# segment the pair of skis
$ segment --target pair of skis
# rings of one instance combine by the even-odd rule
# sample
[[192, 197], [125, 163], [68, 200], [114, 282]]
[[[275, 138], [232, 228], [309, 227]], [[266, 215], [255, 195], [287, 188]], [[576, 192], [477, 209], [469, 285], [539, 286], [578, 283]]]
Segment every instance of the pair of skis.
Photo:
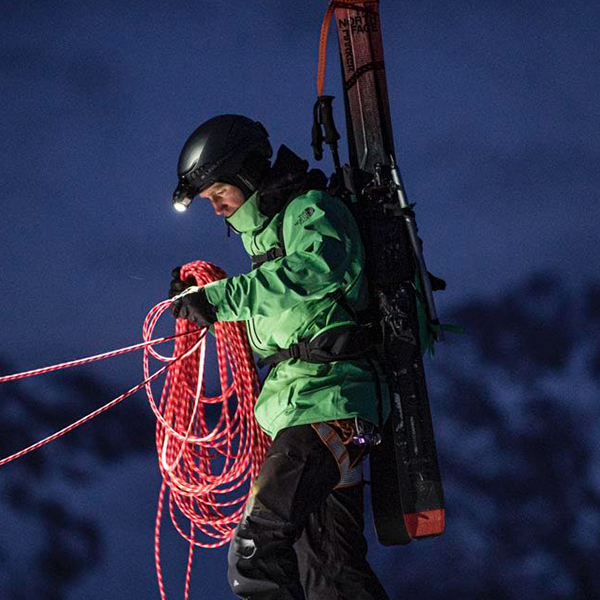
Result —
[[[367, 256], [366, 266], [371, 296], [371, 306], [381, 327], [381, 345], [384, 366], [392, 401], [392, 412], [383, 429], [381, 444], [372, 447], [370, 455], [373, 514], [379, 541], [385, 545], [405, 544], [416, 538], [440, 535], [444, 529], [445, 517], [443, 493], [422, 359], [422, 349], [419, 309], [426, 317], [422, 320], [433, 339], [442, 340], [442, 335], [433, 300], [432, 279], [427, 271], [412, 209], [408, 201], [399, 171], [396, 165], [379, 14], [379, 1], [331, 0], [322, 26], [317, 87], [319, 99], [315, 107], [313, 141], [316, 159], [320, 159], [323, 141], [331, 147], [336, 171], [332, 178], [334, 191], [350, 200], [362, 234]], [[341, 166], [337, 145], [340, 137], [333, 122], [332, 96], [323, 96], [326, 42], [331, 18], [336, 19], [342, 72], [350, 165]]]

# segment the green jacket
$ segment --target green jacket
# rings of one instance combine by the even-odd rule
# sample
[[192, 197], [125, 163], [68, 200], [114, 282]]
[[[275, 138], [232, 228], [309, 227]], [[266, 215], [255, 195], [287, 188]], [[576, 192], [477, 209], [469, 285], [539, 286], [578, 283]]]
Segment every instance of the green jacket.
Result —
[[[364, 268], [364, 251], [356, 223], [343, 201], [320, 191], [312, 190], [293, 199], [285, 209], [270, 219], [258, 210], [257, 193], [250, 197], [227, 221], [241, 235], [245, 249], [251, 255], [261, 254], [278, 245], [278, 226], [282, 218], [286, 255], [267, 262], [248, 273], [217, 281], [205, 286], [207, 298], [215, 307], [219, 321], [246, 320], [250, 344], [257, 355], [264, 357], [286, 348], [304, 338], [312, 338], [326, 329], [353, 322], [352, 317], [337, 303], [326, 295], [341, 288], [351, 306], [357, 311], [366, 307], [368, 294]], [[291, 426], [359, 416], [373, 423], [378, 424], [378, 414], [375, 376], [366, 360], [344, 361], [315, 364], [291, 358], [278, 364], [267, 375], [255, 407], [257, 421], [266, 433], [274, 438], [280, 429]], [[382, 387], [383, 417], [389, 412], [387, 387], [380, 371]]]

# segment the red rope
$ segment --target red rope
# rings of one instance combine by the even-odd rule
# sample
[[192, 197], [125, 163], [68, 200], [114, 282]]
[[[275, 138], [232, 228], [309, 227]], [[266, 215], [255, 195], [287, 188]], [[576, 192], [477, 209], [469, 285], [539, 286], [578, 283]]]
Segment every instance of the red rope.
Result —
[[[111, 408], [145, 386], [151, 408], [156, 417], [156, 442], [159, 466], [163, 479], [159, 495], [155, 527], [155, 557], [159, 589], [162, 600], [166, 599], [160, 560], [160, 528], [165, 500], [174, 526], [189, 545], [184, 592], [184, 598], [188, 600], [194, 547], [214, 548], [224, 545], [231, 539], [248, 497], [250, 484], [258, 473], [268, 447], [268, 438], [260, 429], [253, 416], [253, 408], [261, 385], [248, 342], [244, 322], [216, 322], [214, 328], [221, 392], [218, 396], [205, 396], [204, 369], [206, 349], [206, 331], [181, 318], [176, 321], [176, 335], [152, 339], [153, 332], [160, 317], [172, 304], [171, 299], [158, 304], [150, 310], [143, 324], [143, 343], [87, 358], [6, 376], [0, 377], [1, 383], [88, 363], [138, 349], [144, 348], [144, 381], [85, 417], [40, 441], [0, 461], [1, 466], [47, 444]], [[212, 263], [197, 261], [184, 266], [181, 271], [182, 280], [193, 277], [199, 286], [227, 276]], [[151, 382], [167, 370], [167, 376], [159, 401], [154, 398]], [[162, 356], [152, 346], [169, 340], [175, 340], [174, 356]], [[150, 374], [150, 358], [167, 363]], [[188, 520], [189, 533], [185, 532], [179, 521], [183, 518]]]
[[[249, 493], [249, 485], [256, 476], [265, 456], [268, 440], [254, 419], [253, 410], [260, 383], [248, 343], [244, 322], [216, 322], [214, 328], [220, 383], [220, 394], [212, 397], [205, 394], [203, 377], [206, 340], [197, 333], [178, 337], [175, 343], [175, 356], [182, 355], [196, 344], [200, 344], [198, 350], [172, 366], [158, 404], [154, 399], [149, 383], [146, 387], [151, 407], [157, 417], [156, 442], [163, 483], [159, 497], [155, 534], [156, 565], [161, 598], [166, 599], [161, 571], [159, 547], [161, 518], [165, 500], [173, 524], [182, 537], [190, 543], [184, 595], [187, 600], [194, 547], [215, 548], [223, 545], [229, 541], [240, 518]], [[222, 270], [209, 263], [199, 261], [183, 266], [180, 278], [193, 277], [199, 286], [227, 276]], [[177, 334], [193, 333], [195, 326], [184, 319], [177, 319], [176, 330]], [[149, 346], [145, 352], [144, 371], [146, 378], [149, 372], [148, 359], [150, 355], [165, 361]], [[144, 334], [151, 338], [153, 326], [161, 313], [159, 308], [149, 322]], [[177, 517], [182, 516], [189, 521], [189, 532], [185, 532]]]
[[[80, 359], [70, 361], [51, 366], [31, 370], [3, 376], [0, 376], [0, 383], [5, 383], [29, 377], [48, 373], [89, 363], [124, 354], [133, 351], [172, 340], [182, 335], [189, 335], [189, 333], [183, 333], [151, 340], [152, 339], [127, 347]], [[165, 301], [169, 306], [171, 301]]]

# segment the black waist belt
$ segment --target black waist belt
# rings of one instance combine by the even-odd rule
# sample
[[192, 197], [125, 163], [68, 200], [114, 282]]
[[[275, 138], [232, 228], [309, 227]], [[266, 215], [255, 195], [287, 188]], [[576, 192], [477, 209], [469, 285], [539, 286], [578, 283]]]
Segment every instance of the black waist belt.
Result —
[[325, 363], [343, 360], [353, 360], [363, 358], [369, 355], [374, 345], [374, 338], [371, 326], [351, 324], [332, 328], [318, 335], [311, 340], [307, 338], [301, 340], [288, 348], [279, 351], [258, 361], [259, 367], [270, 365], [272, 366], [287, 359], [295, 358], [312, 363]]

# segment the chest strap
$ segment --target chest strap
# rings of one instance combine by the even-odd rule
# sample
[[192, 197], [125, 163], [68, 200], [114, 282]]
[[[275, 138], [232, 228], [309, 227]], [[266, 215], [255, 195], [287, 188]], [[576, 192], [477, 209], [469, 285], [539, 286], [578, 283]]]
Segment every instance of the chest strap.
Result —
[[281, 213], [281, 217], [277, 225], [277, 234], [278, 246], [270, 249], [264, 253], [256, 255], [251, 255], [252, 269], [259, 267], [263, 263], [277, 258], [286, 256], [285, 243], [283, 233], [283, 227], [286, 210], [291, 201], [290, 199], [283, 207]]
[[255, 269], [265, 262], [273, 260], [280, 257], [286, 256], [286, 253], [284, 249], [280, 247], [270, 248], [266, 253], [251, 256], [252, 265], [252, 269]]

